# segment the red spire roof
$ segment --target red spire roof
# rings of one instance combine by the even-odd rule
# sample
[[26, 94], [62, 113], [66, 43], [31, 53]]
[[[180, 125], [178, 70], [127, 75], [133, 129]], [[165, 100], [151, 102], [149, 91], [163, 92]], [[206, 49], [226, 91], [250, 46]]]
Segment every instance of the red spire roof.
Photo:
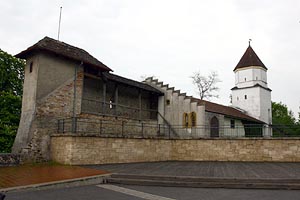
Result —
[[249, 45], [244, 54], [237, 65], [233, 71], [235, 71], [235, 70], [251, 66], [259, 66], [267, 70], [267, 68], [262, 62], [255, 52], [254, 51], [250, 45]]

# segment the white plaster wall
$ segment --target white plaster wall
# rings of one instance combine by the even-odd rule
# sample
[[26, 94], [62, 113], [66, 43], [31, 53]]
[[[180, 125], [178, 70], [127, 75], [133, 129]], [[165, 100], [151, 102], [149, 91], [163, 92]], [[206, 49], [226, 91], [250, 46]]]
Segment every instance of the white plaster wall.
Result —
[[[232, 104], [234, 107], [238, 107], [248, 112], [246, 113], [250, 115], [255, 118], [259, 119], [261, 110], [261, 102], [260, 91], [260, 87], [252, 87], [254, 88], [249, 88], [234, 90], [232, 92]], [[247, 99], [245, 99], [245, 95], [247, 95]]]
[[272, 117], [271, 100], [271, 92], [263, 88], [259, 88], [260, 90], [261, 101], [260, 108], [261, 112], [259, 120], [263, 121], [268, 124], [271, 124], [272, 122]]
[[235, 74], [235, 85], [239, 88], [246, 87], [250, 87], [258, 83], [259, 84], [264, 87], [267, 87], [267, 77], [266, 72], [264, 69], [255, 67], [253, 68], [248, 68], [236, 71]]
[[[240, 108], [244, 110], [250, 115], [268, 124], [272, 121], [271, 106], [271, 92], [263, 88], [259, 87], [255, 87], [251, 88], [247, 88], [243, 89], [235, 90], [232, 91], [232, 106]], [[244, 98], [245, 95], [247, 95], [247, 99]]]
[[[224, 120], [224, 136], [227, 137], [244, 137], [245, 135], [245, 130], [243, 125], [241, 121], [242, 120], [233, 119], [225, 117]], [[234, 120], [235, 122], [235, 128], [231, 128], [230, 126], [231, 124], [231, 120]]]

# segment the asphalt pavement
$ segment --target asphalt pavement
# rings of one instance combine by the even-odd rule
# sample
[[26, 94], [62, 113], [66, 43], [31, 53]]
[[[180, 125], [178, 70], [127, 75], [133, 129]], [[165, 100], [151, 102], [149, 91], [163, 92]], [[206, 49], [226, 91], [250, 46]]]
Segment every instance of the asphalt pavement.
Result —
[[[30, 191], [16, 192], [7, 193], [7, 196], [5, 200], [41, 200], [39, 199], [48, 200], [70, 200], [68, 199], [77, 200], [89, 200], [93, 199], [114, 200], [134, 200], [148, 199], [150, 200], [163, 199], [194, 200], [241, 200], [239, 199], [248, 200], [299, 200], [300, 196], [300, 190], [266, 190], [244, 189], [221, 189], [199, 188], [158, 187], [152, 186], [139, 186], [117, 185], [112, 185], [113, 190], [109, 187], [106, 189], [96, 185], [92, 185], [90, 186], [84, 186], [68, 188], [54, 189]], [[133, 194], [141, 195], [140, 197], [132, 195]], [[120, 189], [115, 190], [115, 186]]]

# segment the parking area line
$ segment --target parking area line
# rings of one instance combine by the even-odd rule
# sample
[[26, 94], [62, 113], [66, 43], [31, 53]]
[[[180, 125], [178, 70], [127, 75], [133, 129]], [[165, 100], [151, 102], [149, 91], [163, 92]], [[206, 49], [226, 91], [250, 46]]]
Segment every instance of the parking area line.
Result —
[[129, 189], [122, 187], [117, 186], [108, 184], [101, 184], [96, 186], [99, 187], [121, 193], [133, 196], [144, 199], [151, 200], [175, 200], [175, 199], [164, 197], [156, 195], [155, 195], [148, 193], [142, 192], [135, 190]]

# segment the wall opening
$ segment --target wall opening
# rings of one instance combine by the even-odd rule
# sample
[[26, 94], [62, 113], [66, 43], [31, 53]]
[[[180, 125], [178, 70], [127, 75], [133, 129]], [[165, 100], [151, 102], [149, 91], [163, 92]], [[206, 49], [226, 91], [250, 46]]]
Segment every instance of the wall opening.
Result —
[[235, 128], [235, 120], [230, 120], [230, 126], [231, 128]]
[[210, 123], [210, 133], [211, 137], [219, 137], [219, 121], [215, 115], [211, 120]]
[[32, 73], [33, 69], [33, 62], [30, 63], [29, 72]]

